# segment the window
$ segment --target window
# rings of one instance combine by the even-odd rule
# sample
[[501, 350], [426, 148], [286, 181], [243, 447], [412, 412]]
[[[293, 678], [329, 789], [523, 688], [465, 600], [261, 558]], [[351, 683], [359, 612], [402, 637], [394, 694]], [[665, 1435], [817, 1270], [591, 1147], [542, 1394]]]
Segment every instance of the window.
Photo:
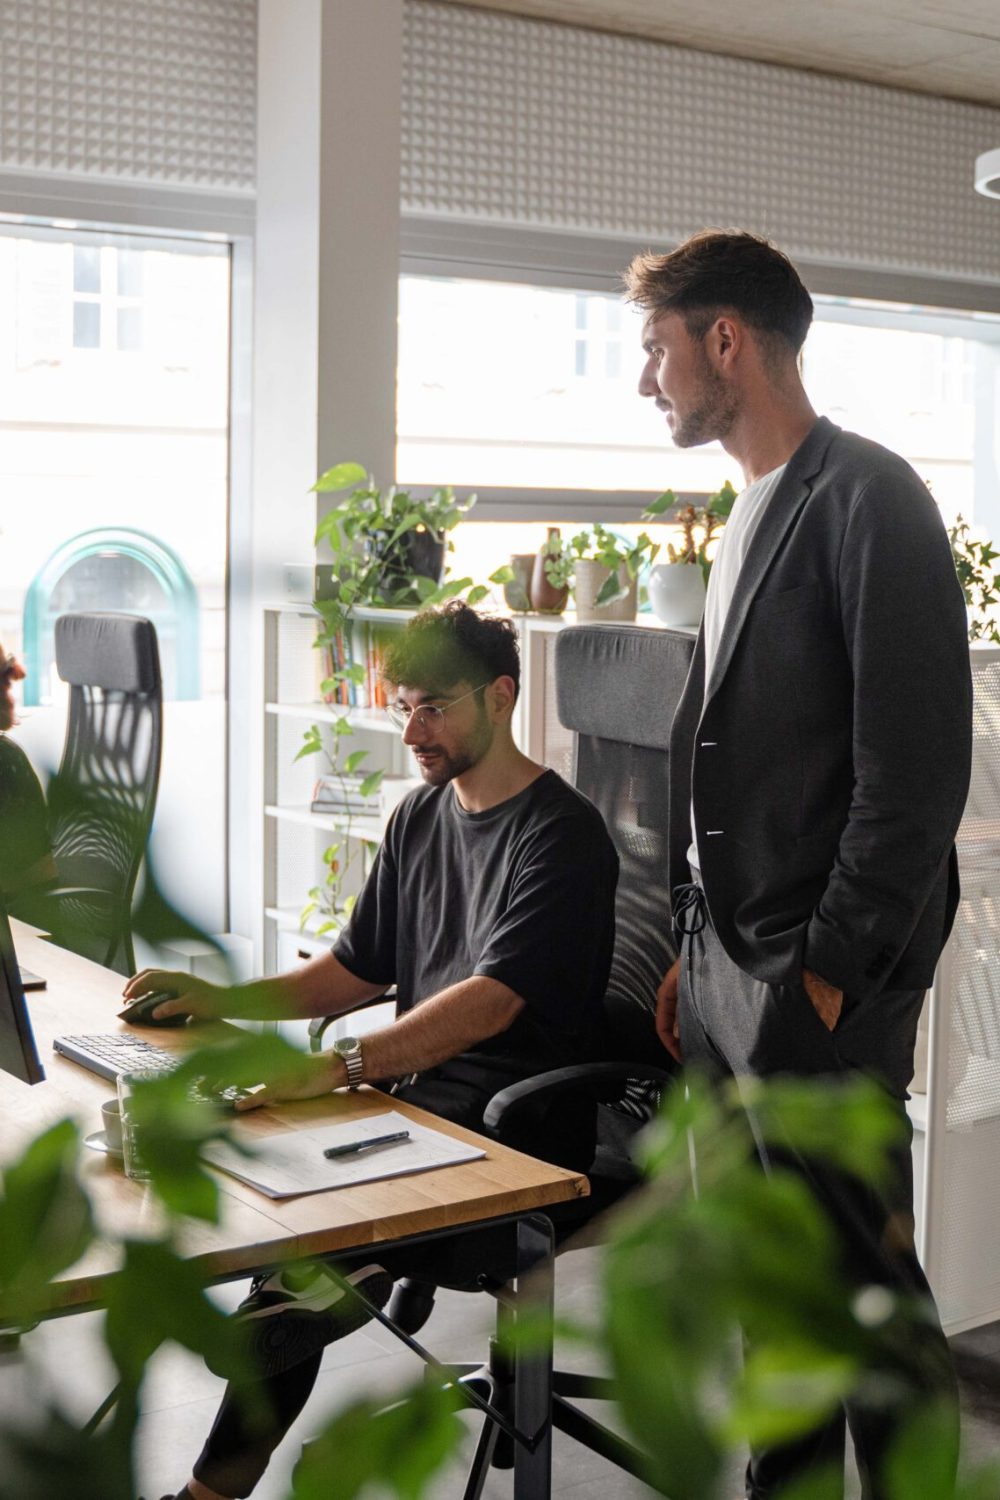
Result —
[[[661, 417], [635, 393], [642, 362], [639, 315], [617, 296], [511, 283], [404, 275], [400, 287], [398, 438], [399, 482], [532, 490], [713, 491], [728, 479], [740, 487], [740, 470], [718, 444], [675, 449]], [[992, 437], [1000, 378], [1000, 318], [820, 295], [803, 359], [804, 383], [818, 412], [903, 454], [929, 484], [948, 519], [959, 510], [1000, 532], [1000, 464]]]
[[213, 931], [226, 927], [226, 650], [229, 495], [229, 246], [221, 241], [0, 223], [0, 320], [9, 335], [0, 341], [0, 640], [26, 662], [25, 709], [17, 737], [40, 768], [58, 764], [65, 726], [65, 686], [53, 671], [53, 619], [66, 610], [133, 611], [154, 620], [164, 675], [166, 734], [154, 839], [157, 872], [169, 895]]
[[143, 252], [88, 244], [73, 245], [73, 348], [113, 351], [137, 351], [142, 347], [144, 260]]

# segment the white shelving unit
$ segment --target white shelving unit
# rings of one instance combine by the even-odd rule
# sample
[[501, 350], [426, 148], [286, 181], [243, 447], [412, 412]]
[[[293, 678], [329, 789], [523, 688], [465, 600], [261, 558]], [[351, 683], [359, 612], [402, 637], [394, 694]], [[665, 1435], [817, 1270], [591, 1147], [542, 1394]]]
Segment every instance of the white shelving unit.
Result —
[[971, 788], [957, 841], [962, 894], [953, 932], [941, 960], [929, 1002], [928, 1095], [915, 1095], [909, 1108], [915, 1129], [915, 1165], [923, 1171], [918, 1177], [918, 1247], [949, 1334], [1000, 1319], [1000, 647], [975, 645], [971, 653], [974, 694], [974, 732]]
[[[266, 974], [287, 969], [329, 946], [336, 934], [316, 934], [317, 918], [302, 925], [300, 915], [307, 902], [309, 890], [323, 880], [323, 852], [336, 837], [378, 843], [383, 836], [386, 818], [311, 812], [312, 786], [325, 765], [319, 756], [294, 759], [310, 724], [325, 730], [346, 714], [352, 723], [350, 750], [368, 750], [365, 767], [417, 779], [415, 764], [382, 709], [347, 708], [326, 703], [319, 694], [322, 656], [313, 646], [319, 618], [308, 603], [270, 605], [264, 611], [264, 781], [262, 806], [264, 863], [263, 898], [263, 967]], [[360, 888], [362, 861], [357, 861], [344, 894]], [[358, 620], [384, 619], [387, 612], [357, 611]], [[404, 624], [412, 612], [392, 611], [392, 618]]]

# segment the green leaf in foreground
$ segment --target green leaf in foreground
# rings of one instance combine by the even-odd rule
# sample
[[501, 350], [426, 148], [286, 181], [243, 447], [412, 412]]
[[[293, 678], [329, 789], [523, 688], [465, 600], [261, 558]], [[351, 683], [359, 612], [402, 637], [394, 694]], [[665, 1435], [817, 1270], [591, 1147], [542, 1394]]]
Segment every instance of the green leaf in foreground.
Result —
[[203, 1276], [195, 1263], [182, 1257], [166, 1242], [134, 1241], [126, 1243], [124, 1264], [107, 1289], [105, 1335], [107, 1346], [124, 1381], [137, 1386], [146, 1363], [163, 1343], [173, 1340], [202, 1357], [210, 1357], [212, 1368], [236, 1375], [247, 1373], [237, 1357], [233, 1323], [205, 1295]]
[[72, 1121], [62, 1120], [31, 1142], [20, 1158], [5, 1169], [0, 1210], [0, 1310], [5, 1321], [28, 1323], [43, 1300], [47, 1283], [80, 1259], [95, 1235], [89, 1199], [75, 1176], [80, 1137]]
[[90, 1436], [56, 1409], [40, 1409], [33, 1421], [5, 1424], [0, 1431], [0, 1500], [82, 1500], [134, 1500], [136, 1490], [131, 1480], [130, 1454], [118, 1431], [106, 1428]]
[[405, 1392], [397, 1403], [385, 1409], [375, 1400], [359, 1401], [336, 1415], [316, 1441], [307, 1445], [293, 1477], [293, 1500], [352, 1500], [373, 1486], [406, 1500], [417, 1500], [426, 1493], [428, 1484], [456, 1450], [465, 1433], [455, 1414], [462, 1403], [453, 1388], [442, 1389], [425, 1382]]

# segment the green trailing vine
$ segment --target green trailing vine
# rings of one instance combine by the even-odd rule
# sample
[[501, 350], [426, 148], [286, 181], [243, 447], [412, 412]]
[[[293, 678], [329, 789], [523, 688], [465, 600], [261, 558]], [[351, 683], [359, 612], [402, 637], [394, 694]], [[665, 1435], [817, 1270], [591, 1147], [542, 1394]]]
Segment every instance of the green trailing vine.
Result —
[[969, 616], [969, 641], [981, 640], [1000, 645], [1000, 632], [997, 625], [997, 610], [1000, 605], [1000, 571], [993, 566], [1000, 556], [989, 541], [975, 540], [967, 523], [960, 513], [948, 531], [955, 567], [964, 595]]
[[[325, 471], [312, 487], [315, 493], [343, 495], [318, 522], [315, 543], [328, 545], [331, 555], [323, 596], [313, 602], [322, 622], [313, 643], [316, 649], [330, 649], [334, 657], [333, 671], [320, 682], [320, 691], [334, 703], [365, 685], [367, 666], [336, 650], [338, 642], [352, 642], [357, 609], [372, 606], [381, 609], [426, 608], [460, 597], [473, 607], [487, 597], [490, 589], [468, 577], [440, 579], [415, 570], [409, 549], [415, 540], [428, 538], [452, 552], [451, 533], [477, 501], [474, 494], [460, 501], [450, 486], [439, 487], [422, 499], [394, 485], [382, 491], [359, 463], [342, 462]], [[323, 852], [324, 878], [311, 889], [300, 916], [300, 928], [319, 913], [318, 936], [337, 930], [352, 910], [356, 897], [343, 894], [348, 874], [359, 862], [362, 876], [378, 842], [354, 836], [354, 816], [349, 808], [337, 816], [341, 836]], [[364, 798], [376, 794], [385, 772], [374, 769], [359, 782], [354, 781], [370, 752], [347, 747], [354, 730], [349, 702], [324, 731], [317, 722], [310, 725], [294, 760], [320, 754], [327, 763], [326, 775], [338, 781], [346, 801], [349, 787]], [[503, 583], [510, 569], [498, 569], [488, 582]]]

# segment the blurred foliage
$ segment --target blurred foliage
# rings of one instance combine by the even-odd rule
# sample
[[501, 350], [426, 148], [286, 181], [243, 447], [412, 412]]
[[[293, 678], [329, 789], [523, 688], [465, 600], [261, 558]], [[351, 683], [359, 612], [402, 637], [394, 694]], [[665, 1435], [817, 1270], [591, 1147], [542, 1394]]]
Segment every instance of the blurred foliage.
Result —
[[[687, 1090], [674, 1089], [640, 1144], [648, 1181], [608, 1221], [601, 1299], [589, 1318], [562, 1324], [560, 1333], [597, 1352], [617, 1378], [621, 1416], [648, 1463], [647, 1481], [673, 1500], [730, 1500], [725, 1487], [736, 1454], [750, 1442], [773, 1442], [801, 1435], [828, 1417], [849, 1396], [889, 1421], [912, 1410], [887, 1466], [886, 1494], [896, 1500], [997, 1500], [1000, 1472], [969, 1475], [955, 1491], [952, 1413], [919, 1404], [904, 1374], [925, 1312], [877, 1287], [852, 1293], [841, 1279], [831, 1227], [801, 1177], [785, 1170], [760, 1171], [756, 1141], [765, 1141], [776, 1159], [791, 1148], [875, 1184], [884, 1170], [887, 1151], [901, 1145], [898, 1122], [875, 1084], [744, 1083], [742, 1095], [713, 1091], [691, 1076]], [[118, 1380], [117, 1403], [95, 1432], [61, 1408], [42, 1382], [27, 1341], [23, 1388], [34, 1395], [22, 1411], [0, 1413], [0, 1500], [136, 1500], [134, 1442], [148, 1363], [166, 1343], [177, 1343], [252, 1389], [228, 1320], [207, 1297], [201, 1268], [183, 1255], [185, 1220], [217, 1221], [220, 1203], [218, 1182], [203, 1160], [207, 1144], [228, 1136], [232, 1114], [205, 1099], [214, 1088], [293, 1080], [310, 1059], [275, 1035], [211, 1026], [191, 1030], [194, 1048], [174, 1072], [137, 1085], [135, 1100], [156, 1212], [143, 1217], [155, 1237], [123, 1240], [118, 1270], [107, 1285], [103, 1340]], [[423, 1381], [386, 1405], [364, 1397], [339, 1412], [302, 1455], [289, 1500], [349, 1500], [378, 1493], [414, 1500], [431, 1492], [462, 1438], [458, 1393]], [[0, 1311], [7, 1327], [29, 1326], [45, 1307], [47, 1286], [94, 1247], [99, 1234], [78, 1165], [80, 1134], [71, 1120], [50, 1125], [4, 1172], [0, 1209]], [[835, 1500], [842, 1480], [832, 1473], [812, 1475], [781, 1500]], [[170, 907], [158, 896], [148, 905], [160, 933], [171, 928]], [[178, 1455], [178, 1485], [194, 1453]], [[537, 1317], [519, 1336], [537, 1341]], [[740, 1329], [749, 1335], [749, 1355], [741, 1357]]]
[[353, 1500], [377, 1487], [404, 1500], [419, 1500], [441, 1468], [453, 1455], [464, 1434], [456, 1414], [462, 1404], [455, 1390], [423, 1383], [406, 1392], [399, 1401], [391, 1405], [365, 1398], [349, 1406], [330, 1421], [319, 1438], [307, 1445], [293, 1477], [293, 1500]]

